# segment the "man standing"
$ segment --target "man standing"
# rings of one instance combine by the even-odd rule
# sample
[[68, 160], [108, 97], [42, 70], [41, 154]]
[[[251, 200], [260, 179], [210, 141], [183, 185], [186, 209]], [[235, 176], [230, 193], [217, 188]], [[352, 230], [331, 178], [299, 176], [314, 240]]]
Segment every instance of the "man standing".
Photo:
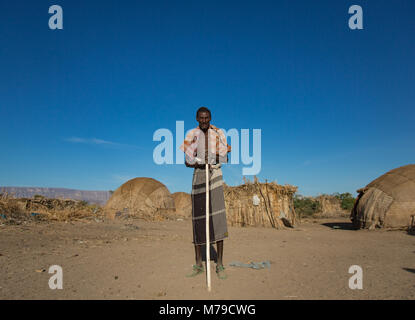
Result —
[[226, 279], [226, 274], [223, 265], [223, 239], [228, 237], [221, 165], [221, 163], [227, 162], [227, 153], [231, 151], [231, 147], [227, 143], [223, 131], [210, 124], [211, 118], [211, 113], [209, 109], [202, 107], [196, 112], [196, 119], [199, 123], [199, 126], [188, 133], [183, 144], [180, 148], [186, 155], [185, 165], [194, 169], [192, 185], [192, 212], [193, 234], [193, 242], [195, 246], [195, 255], [196, 263], [193, 267], [193, 272], [187, 277], [193, 277], [204, 272], [202, 260], [201, 248], [203, 244], [210, 245], [206, 243], [206, 168], [205, 164], [209, 163], [209, 213], [210, 243], [217, 243], [217, 260], [216, 273], [220, 279]]

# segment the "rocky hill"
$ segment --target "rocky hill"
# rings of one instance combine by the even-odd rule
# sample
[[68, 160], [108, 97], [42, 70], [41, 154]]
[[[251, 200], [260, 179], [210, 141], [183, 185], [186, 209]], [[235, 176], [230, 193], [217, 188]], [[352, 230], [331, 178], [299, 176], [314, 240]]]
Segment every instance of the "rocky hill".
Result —
[[31, 198], [36, 195], [41, 195], [47, 198], [60, 199], [64, 199], [83, 200], [89, 203], [94, 204], [104, 205], [111, 195], [110, 191], [89, 191], [72, 189], [60, 188], [52, 188], [30, 187], [0, 187], [0, 193], [6, 193], [11, 196], [18, 198]]

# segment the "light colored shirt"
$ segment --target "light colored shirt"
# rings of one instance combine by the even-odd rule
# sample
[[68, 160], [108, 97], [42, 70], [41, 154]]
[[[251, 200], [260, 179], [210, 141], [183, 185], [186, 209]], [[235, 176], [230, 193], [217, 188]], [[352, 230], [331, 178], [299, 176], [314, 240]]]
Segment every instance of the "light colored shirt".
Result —
[[205, 140], [205, 133], [198, 127], [188, 132], [183, 143], [179, 148], [186, 154], [186, 161], [189, 163], [194, 163], [197, 159], [199, 163], [205, 163], [206, 159], [205, 154], [207, 154], [208, 163], [227, 162], [227, 153], [231, 151], [231, 146], [227, 144], [226, 137], [222, 130], [216, 127], [211, 124], [207, 132], [208, 142], [208, 152], [206, 153]]

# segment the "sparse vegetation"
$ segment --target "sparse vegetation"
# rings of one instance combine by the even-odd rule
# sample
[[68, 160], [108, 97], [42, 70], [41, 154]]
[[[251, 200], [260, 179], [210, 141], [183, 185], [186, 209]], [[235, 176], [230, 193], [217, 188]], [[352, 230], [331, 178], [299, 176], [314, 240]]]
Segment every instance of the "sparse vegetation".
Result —
[[347, 192], [348, 193], [334, 193], [333, 195], [341, 201], [341, 208], [348, 211], [352, 210], [355, 202], [355, 198], [351, 194]]
[[321, 211], [322, 208], [320, 202], [317, 201], [310, 197], [304, 197], [300, 195], [295, 195], [294, 198], [294, 207], [297, 214], [301, 217], [309, 217]]
[[[338, 200], [338, 205], [342, 209], [350, 212], [353, 207], [355, 202], [355, 198], [349, 193], [339, 193], [337, 192], [330, 195], [323, 195], [316, 197], [307, 197], [300, 195], [295, 195], [294, 200], [294, 206], [297, 213], [300, 217], [316, 217], [329, 210], [335, 209]], [[329, 208], [323, 207], [329, 205]], [[335, 200], [333, 204], [332, 200]]]
[[88, 206], [88, 202], [84, 200], [80, 200], [82, 201], [79, 201], [79, 205], [82, 206]]

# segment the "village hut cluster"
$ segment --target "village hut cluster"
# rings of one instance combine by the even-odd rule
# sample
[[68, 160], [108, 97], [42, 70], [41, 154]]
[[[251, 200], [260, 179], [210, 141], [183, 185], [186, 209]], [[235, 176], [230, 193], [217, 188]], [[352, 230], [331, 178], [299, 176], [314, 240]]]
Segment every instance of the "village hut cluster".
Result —
[[[390, 171], [370, 183], [365, 187], [358, 190], [358, 195], [353, 209], [351, 213], [341, 208], [339, 200], [332, 196], [322, 196], [315, 198], [322, 206], [321, 217], [332, 217], [349, 216], [356, 229], [365, 228], [369, 229], [384, 228], [411, 229], [415, 228], [415, 165], [408, 165]], [[229, 186], [224, 184], [225, 203], [228, 223], [232, 226], [245, 226], [281, 228], [293, 227], [298, 223], [293, 200], [298, 187], [290, 185], [279, 185], [274, 182], [261, 182], [255, 177], [252, 182], [244, 178], [244, 183], [238, 186]], [[157, 180], [150, 178], [136, 178], [126, 182], [116, 190], [103, 209], [110, 218], [123, 216], [141, 218], [151, 221], [159, 221], [173, 219], [190, 219], [192, 210], [191, 194], [181, 192], [171, 194], [166, 186]]]
[[[7, 194], [0, 194], [0, 217], [2, 222], [11, 223], [24, 219], [50, 220], [63, 221], [77, 219], [107, 217], [112, 218], [140, 218], [149, 221], [178, 220], [191, 219], [192, 211], [191, 195], [184, 192], [177, 192], [172, 194], [164, 184], [154, 179], [146, 177], [139, 177], [127, 181], [116, 190], [103, 208], [80, 201], [68, 199], [49, 199], [42, 196], [36, 196], [32, 198], [16, 198]], [[342, 209], [338, 197], [325, 195], [313, 199], [321, 204], [320, 211], [314, 217], [340, 217], [349, 216], [355, 229], [407, 229], [411, 232], [415, 232], [415, 165], [407, 165], [392, 170], [379, 177], [363, 188], [357, 190], [358, 194], [351, 212]], [[261, 182], [255, 177], [253, 181], [245, 179], [243, 184], [236, 186], [229, 186], [224, 183], [224, 191], [227, 221], [230, 226], [253, 227], [270, 227], [278, 229], [289, 227], [294, 227], [298, 224], [298, 220], [294, 205], [294, 196], [297, 190], [297, 186], [287, 185], [280, 185], [274, 182]]]
[[[261, 183], [256, 179], [252, 182], [247, 180], [240, 186], [224, 186], [225, 203], [227, 211], [227, 222], [233, 226], [258, 226], [280, 228], [286, 226], [293, 227], [296, 223], [296, 217], [293, 202], [293, 195], [298, 188], [290, 185], [282, 186], [272, 182]], [[165, 185], [153, 178], [136, 178], [126, 182], [114, 192], [103, 209], [110, 218], [126, 216], [142, 218], [149, 221], [159, 221], [178, 218], [187, 219], [191, 218], [192, 206], [191, 195], [183, 192], [171, 194]]]

